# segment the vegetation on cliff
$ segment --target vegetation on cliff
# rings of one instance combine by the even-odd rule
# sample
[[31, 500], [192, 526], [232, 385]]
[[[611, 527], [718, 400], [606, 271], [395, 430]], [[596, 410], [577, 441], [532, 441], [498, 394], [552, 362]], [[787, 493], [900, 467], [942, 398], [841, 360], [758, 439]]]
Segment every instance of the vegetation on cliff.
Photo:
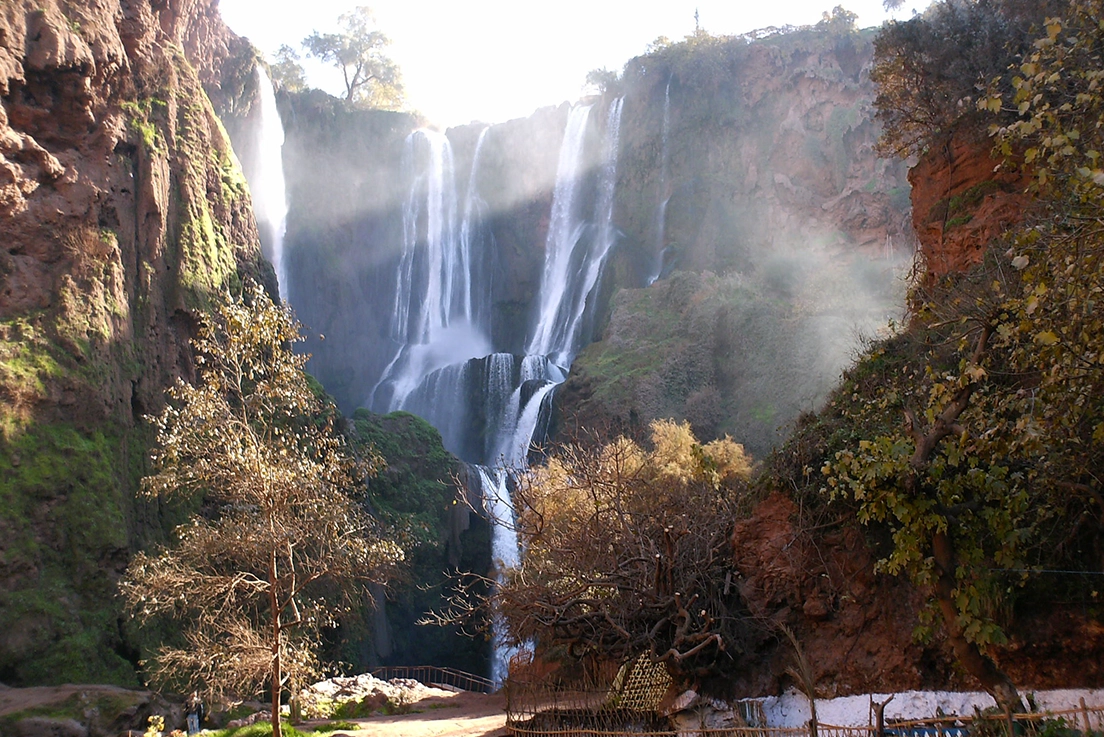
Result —
[[0, 159], [7, 174], [0, 191], [0, 450], [3, 543], [0, 564], [0, 680], [13, 685], [103, 681], [135, 686], [135, 641], [124, 625], [114, 587], [134, 548], [163, 537], [187, 510], [176, 506], [134, 501], [151, 436], [140, 416], [159, 407], [164, 386], [193, 369], [186, 345], [193, 325], [191, 309], [208, 305], [210, 294], [237, 287], [243, 274], [264, 275], [247, 196], [230, 147], [200, 82], [219, 64], [226, 31], [203, 3], [180, 15], [174, 7], [45, 2], [9, 2], [0, 18], [0, 53], [8, 60], [0, 71]]
[[361, 671], [380, 665], [438, 665], [476, 673], [485, 671], [489, 646], [483, 637], [462, 637], [455, 627], [418, 626], [458, 586], [474, 585], [479, 576], [462, 575], [456, 580], [448, 574], [460, 571], [482, 573], [491, 570], [489, 525], [457, 490], [462, 465], [444, 449], [439, 432], [423, 419], [403, 411], [381, 416], [359, 408], [353, 415], [349, 437], [354, 446], [372, 450], [384, 463], [368, 484], [366, 499], [370, 511], [389, 527], [406, 554], [406, 564], [376, 601], [383, 611], [360, 622], [345, 620], [341, 622], [341, 660]]
[[[1104, 430], [1104, 323], [1095, 304], [1102, 290], [1101, 253], [1104, 236], [1097, 225], [1104, 189], [1099, 167], [1099, 63], [1104, 34], [1099, 23], [1100, 3], [1077, 0], [1052, 17], [1035, 7], [1037, 40], [1029, 44], [1013, 33], [986, 42], [1007, 41], [1007, 54], [1018, 60], [1013, 72], [992, 77], [989, 58], [965, 55], [957, 81], [991, 82], [990, 94], [976, 105], [961, 98], [932, 103], [939, 116], [910, 115], [895, 107], [903, 97], [880, 97], [887, 120], [887, 141], [906, 150], [925, 151], [945, 143], [953, 126], [980, 125], [977, 108], [998, 114], [995, 132], [1012, 167], [1020, 160], [1035, 167], [1037, 204], [1026, 225], [987, 245], [983, 262], [964, 273], [923, 280], [912, 292], [913, 315], [905, 335], [873, 347], [859, 367], [892, 361], [899, 365], [843, 414], [854, 441], [825, 455], [826, 492], [854, 503], [860, 521], [889, 529], [893, 538], [879, 566], [891, 574], [906, 574], [929, 594], [958, 660], [1004, 707], [1019, 705], [1014, 682], [997, 666], [1018, 602], [1040, 589], [1059, 590], [1054, 571], [1099, 571], [1104, 560], [1104, 498], [1100, 484]], [[1015, 29], [1024, 16], [1018, 4], [945, 2], [905, 30], [891, 26], [881, 39], [878, 73], [886, 90], [905, 89], [924, 82], [906, 72], [912, 54], [928, 60], [916, 38], [933, 36], [936, 48], [965, 47], [959, 34]], [[967, 11], [993, 14], [989, 25], [958, 23]], [[1075, 598], [1087, 605], [1098, 595], [1099, 587], [1085, 587]]]

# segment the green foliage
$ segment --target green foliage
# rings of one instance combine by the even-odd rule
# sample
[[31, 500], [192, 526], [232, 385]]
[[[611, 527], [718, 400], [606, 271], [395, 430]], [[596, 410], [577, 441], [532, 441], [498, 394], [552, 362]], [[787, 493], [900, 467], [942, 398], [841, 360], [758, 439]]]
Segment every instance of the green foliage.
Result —
[[1058, 0], [994, 0], [986, 3], [973, 0], [940, 0], [923, 14], [903, 22], [890, 21], [883, 27], [875, 41], [875, 58], [870, 77], [879, 86], [875, 104], [878, 119], [883, 123], [882, 151], [887, 154], [906, 156], [919, 153], [948, 140], [955, 127], [973, 116], [977, 89], [995, 76], [1003, 74], [1014, 58], [1030, 46], [1032, 27], [1042, 21], [1048, 10], [1061, 4]]
[[312, 731], [315, 734], [321, 734], [339, 731], [347, 731], [359, 729], [360, 725], [356, 723], [348, 721], [339, 721], [325, 722], [315, 726]]
[[401, 106], [403, 93], [400, 69], [384, 52], [391, 40], [375, 27], [374, 17], [369, 7], [359, 6], [352, 11], [341, 15], [338, 20], [342, 33], [321, 34], [316, 31], [302, 41], [309, 55], [336, 66], [342, 73], [346, 91], [346, 101], [366, 107], [385, 109], [396, 109]]
[[300, 56], [293, 48], [285, 44], [280, 46], [274, 56], [274, 60], [269, 66], [269, 72], [272, 79], [280, 89], [290, 92], [304, 91], [307, 87], [304, 69], [300, 63]]
[[[205, 732], [213, 737], [270, 737], [273, 733], [273, 724], [259, 722], [243, 727]], [[284, 722], [281, 726], [281, 734], [285, 737], [309, 737], [314, 732], [303, 732]]]
[[586, 85], [594, 89], [598, 94], [603, 95], [607, 93], [616, 94], [621, 82], [620, 74], [616, 71], [612, 71], [604, 68], [590, 70], [586, 76]]
[[126, 101], [121, 103], [121, 107], [128, 115], [128, 124], [130, 128], [138, 137], [148, 151], [164, 151], [166, 146], [159, 130], [158, 123], [163, 123], [167, 105], [166, 101], [155, 98], [146, 98], [138, 101]]
[[847, 10], [842, 5], [838, 5], [833, 8], [831, 12], [825, 11], [822, 15], [822, 19], [816, 26], [816, 30], [825, 31], [834, 35], [846, 35], [855, 31], [855, 24], [858, 18], [857, 14]]
[[[443, 589], [447, 590], [447, 570], [484, 571], [490, 567], [490, 545], [488, 524], [468, 509], [457, 487], [460, 468], [455, 458], [444, 449], [438, 431], [418, 416], [399, 411], [382, 417], [360, 408], [354, 413], [351, 440], [356, 448], [370, 449], [382, 459], [380, 471], [369, 481], [366, 501], [374, 514], [384, 522], [407, 552], [407, 564], [402, 574], [388, 588], [386, 609], [391, 632], [391, 652], [385, 662], [400, 664], [414, 660], [476, 672], [486, 663], [486, 645], [482, 640], [462, 636], [452, 628], [415, 626], [440, 604]], [[360, 650], [355, 626], [343, 632], [347, 649]], [[351, 652], [342, 659], [367, 668], [371, 663], [358, 661], [361, 655]]]
[[0, 670], [9, 684], [55, 684], [67, 682], [105, 682], [136, 686], [133, 667], [117, 655], [119, 607], [114, 600], [114, 567], [125, 558], [128, 542], [128, 503], [122, 496], [121, 481], [115, 470], [122, 456], [120, 438], [100, 432], [86, 432], [62, 423], [29, 425], [5, 442], [0, 457], [0, 525], [5, 531], [3, 563], [13, 576], [8, 588], [0, 595], [0, 627], [9, 632], [27, 631], [26, 651], [6, 653], [0, 660]]
[[[1028, 580], [1000, 573], [1032, 567], [1096, 570], [1104, 556], [1104, 491], [1099, 484], [1104, 464], [1104, 367], [1104, 314], [1096, 306], [1104, 289], [1104, 229], [1101, 223], [1101, 186], [1094, 174], [1100, 120], [1099, 69], [1104, 39], [1099, 0], [1072, 3], [1064, 16], [1047, 18], [1045, 34], [1018, 68], [1024, 76], [996, 78], [981, 108], [1021, 119], [993, 127], [1007, 154], [1021, 149], [1037, 168], [1038, 211], [1032, 224], [1010, 234], [1004, 245], [992, 245], [983, 265], [939, 283], [929, 279], [913, 291], [912, 302], [917, 309], [908, 338], [918, 346], [907, 367], [865, 396], [870, 408], [854, 407], [851, 418], [857, 428], [867, 428], [853, 446], [836, 451], [823, 466], [828, 495], [855, 503], [860, 521], [890, 529], [893, 543], [878, 565], [890, 574], [907, 574], [932, 596], [960, 659], [1004, 705], [1016, 702], [1015, 690], [982, 654], [985, 648], [1005, 642], [1004, 628], [1019, 588]], [[995, 185], [985, 181], [945, 204], [945, 217], [981, 199]], [[900, 417], [898, 427], [868, 427], [870, 412]], [[925, 129], [917, 140], [929, 140], [934, 129]]]

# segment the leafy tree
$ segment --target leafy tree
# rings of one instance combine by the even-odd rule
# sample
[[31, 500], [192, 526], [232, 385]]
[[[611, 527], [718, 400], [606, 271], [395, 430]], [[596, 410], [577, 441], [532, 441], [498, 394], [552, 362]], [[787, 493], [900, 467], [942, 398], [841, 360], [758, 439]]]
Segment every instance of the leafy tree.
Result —
[[[1036, 370], [1038, 385], [1033, 387], [1032, 401], [1037, 403], [1032, 430], [1039, 446], [1038, 471], [1059, 489], [1070, 520], [1083, 512], [1096, 520], [1095, 531], [1104, 530], [1104, 486], [1100, 480], [1104, 461], [1104, 354], [1104, 316], [1098, 306], [1104, 287], [1104, 167], [1104, 132], [1099, 124], [1104, 117], [1104, 29], [1100, 25], [1104, 4], [1103, 0], [1073, 0], [1065, 13], [1046, 18], [1045, 35], [1037, 39], [998, 99], [1004, 109], [1014, 110], [1018, 118], [1008, 125], [992, 128], [1006, 157], [1018, 151], [1034, 173], [1041, 210], [1035, 222], [1018, 235], [1010, 252], [1012, 266], [1021, 273], [1021, 291], [1006, 304], [1010, 316], [1000, 336], [1009, 347], [1013, 364], [1020, 371]], [[1096, 536], [1097, 566], [1104, 570], [1104, 542]], [[980, 106], [993, 110], [991, 99]]]
[[510, 636], [517, 644], [535, 638], [543, 648], [565, 648], [573, 658], [589, 654], [629, 661], [647, 653], [654, 662], [664, 663], [673, 675], [687, 680], [716, 672], [733, 662], [749, 632], [737, 590], [725, 584], [730, 562], [728, 538], [731, 522], [742, 499], [743, 482], [750, 473], [750, 462], [742, 447], [727, 438], [702, 445], [696, 442], [687, 423], [653, 422], [651, 451], [623, 437], [595, 450], [569, 445], [521, 480], [514, 494], [519, 537], [525, 556], [520, 569], [510, 572], [491, 600], [507, 621]]
[[391, 40], [375, 27], [375, 20], [369, 7], [359, 6], [352, 11], [341, 15], [338, 20], [342, 33], [321, 34], [316, 31], [303, 40], [303, 44], [310, 55], [332, 64], [341, 70], [346, 88], [346, 101], [374, 107], [387, 108], [399, 107], [402, 101], [402, 87], [400, 69], [384, 52]]
[[621, 81], [619, 73], [605, 68], [590, 70], [586, 76], [586, 86], [595, 88], [600, 95], [610, 91], [616, 90]]
[[206, 691], [210, 695], [253, 695], [267, 684], [271, 690], [273, 734], [280, 735], [279, 710], [282, 692], [289, 686], [293, 691], [316, 671], [319, 630], [333, 622], [342, 597], [360, 596], [359, 580], [383, 581], [402, 553], [383, 537], [352, 494], [371, 468], [371, 461], [349, 459], [335, 424], [338, 414], [312, 391], [302, 367], [307, 357], [294, 354], [289, 345], [299, 340], [299, 327], [286, 307], [277, 307], [255, 284], [242, 299], [226, 302], [212, 319], [203, 318], [195, 345], [200, 378], [194, 386], [181, 380], [170, 392], [171, 401], [155, 422], [158, 445], [151, 458], [156, 472], [143, 480], [143, 493], [152, 496], [186, 496], [202, 498], [202, 512], [176, 530], [177, 545], [152, 554], [137, 554], [120, 586], [129, 612], [142, 623], [162, 617], [179, 624], [183, 645], [163, 645], [149, 666], [154, 681]]
[[270, 75], [280, 88], [290, 92], [302, 91], [307, 88], [304, 70], [300, 63], [300, 56], [294, 49], [286, 45], [281, 45], [274, 57], [274, 61], [270, 66]]
[[874, 64], [870, 78], [879, 86], [875, 104], [878, 119], [883, 123], [882, 151], [889, 155], [909, 156], [948, 142], [955, 127], [974, 119], [974, 101], [991, 77], [1003, 74], [1015, 58], [1030, 46], [1035, 28], [1040, 24], [1048, 8], [1060, 5], [1060, 0], [944, 0], [935, 4], [922, 15], [903, 22], [887, 22], [875, 40]]
[[853, 33], [855, 30], [855, 26], [858, 16], [856, 13], [846, 10], [843, 6], [838, 5], [833, 8], [831, 12], [826, 11], [822, 13], [822, 20], [816, 24], [816, 29], [836, 35]]
[[[999, 115], [993, 130], [1008, 156], [1018, 151], [1036, 170], [1038, 206], [1028, 226], [992, 247], [985, 262], [970, 272], [914, 291], [913, 301], [919, 308], [904, 342], [912, 353], [909, 369], [894, 374], [854, 417], [860, 426], [877, 429], [852, 448], [838, 452], [824, 467], [830, 492], [856, 501], [861, 521], [887, 525], [893, 532], [893, 547], [880, 565], [891, 573], [906, 573], [930, 593], [958, 659], [1005, 708], [1019, 705], [1017, 689], [990, 657], [991, 648], [1005, 642], [1002, 612], [1010, 611], [1015, 589], [1004, 572], [1028, 567], [1104, 569], [1104, 492], [1099, 481], [1104, 470], [1104, 358], [1104, 318], [1096, 305], [1104, 288], [1104, 229], [1101, 225], [1104, 173], [1098, 164], [1104, 103], [1099, 88], [1104, 32], [1100, 26], [1102, 0], [1074, 0], [1064, 14], [1046, 19], [1045, 34], [1027, 47], [1036, 49], [1020, 61], [1015, 75], [998, 74], [979, 107]], [[884, 428], [886, 413], [903, 418], [898, 428]], [[931, 141], [932, 128], [915, 141]]]

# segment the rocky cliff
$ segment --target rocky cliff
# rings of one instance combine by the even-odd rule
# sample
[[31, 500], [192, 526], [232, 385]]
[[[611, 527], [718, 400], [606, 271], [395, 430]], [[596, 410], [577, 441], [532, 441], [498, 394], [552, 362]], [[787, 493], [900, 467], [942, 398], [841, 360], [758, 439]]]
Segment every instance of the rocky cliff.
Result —
[[180, 511], [133, 501], [150, 440], [140, 417], [159, 408], [165, 388], [177, 377], [192, 375], [190, 345], [195, 311], [248, 275], [266, 280], [246, 185], [204, 86], [226, 104], [252, 65], [252, 51], [221, 24], [215, 0], [171, 0], [151, 3], [15, 0], [0, 7], [0, 401], [0, 681], [15, 684], [134, 680], [135, 643], [125, 635], [115, 600], [115, 581], [136, 546], [158, 537]]
[[[852, 357], [859, 340], [901, 314], [902, 279], [915, 245], [909, 221], [909, 190], [904, 163], [879, 158], [873, 150], [878, 134], [872, 107], [874, 89], [866, 74], [872, 57], [871, 33], [804, 29], [759, 40], [699, 38], [664, 48], [628, 63], [620, 91], [625, 94], [625, 126], [615, 216], [623, 235], [616, 261], [617, 287], [603, 336], [580, 355], [558, 399], [565, 426], [599, 424], [633, 432], [658, 416], [690, 420], [700, 438], [729, 433], [760, 457], [778, 442], [800, 412], [818, 407]], [[675, 271], [690, 272], [681, 279], [665, 277]]]
[[1020, 222], [1032, 198], [1026, 193], [1031, 176], [1023, 170], [1004, 163], [993, 151], [994, 141], [985, 134], [983, 125], [961, 125], [946, 142], [927, 151], [909, 171], [909, 180], [912, 185], [913, 226], [917, 235], [925, 273], [932, 277], [965, 270], [979, 262], [987, 246], [1010, 227]]

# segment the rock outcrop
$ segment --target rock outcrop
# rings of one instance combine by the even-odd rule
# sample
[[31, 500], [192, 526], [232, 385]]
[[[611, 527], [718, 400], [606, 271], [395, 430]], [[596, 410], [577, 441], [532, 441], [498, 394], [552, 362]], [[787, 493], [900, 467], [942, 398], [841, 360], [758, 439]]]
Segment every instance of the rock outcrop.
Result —
[[141, 416], [161, 407], [164, 389], [176, 378], [193, 374], [190, 345], [197, 310], [247, 275], [266, 279], [245, 181], [203, 85], [229, 100], [233, 84], [218, 86], [224, 72], [251, 62], [253, 52], [220, 22], [216, 0], [175, 0], [151, 3], [15, 0], [0, 7], [0, 392], [0, 681], [15, 684], [97, 681], [134, 682], [135, 644], [124, 635], [113, 587], [134, 546], [157, 536], [173, 519], [156, 506], [133, 501], [150, 441]]
[[1031, 200], [1026, 191], [1031, 177], [1024, 170], [1004, 163], [993, 151], [994, 143], [980, 126], [961, 126], [947, 142], [926, 152], [909, 172], [909, 180], [912, 185], [913, 226], [917, 235], [925, 273], [932, 277], [966, 270], [980, 261], [987, 246], [1010, 227], [1020, 222]]

